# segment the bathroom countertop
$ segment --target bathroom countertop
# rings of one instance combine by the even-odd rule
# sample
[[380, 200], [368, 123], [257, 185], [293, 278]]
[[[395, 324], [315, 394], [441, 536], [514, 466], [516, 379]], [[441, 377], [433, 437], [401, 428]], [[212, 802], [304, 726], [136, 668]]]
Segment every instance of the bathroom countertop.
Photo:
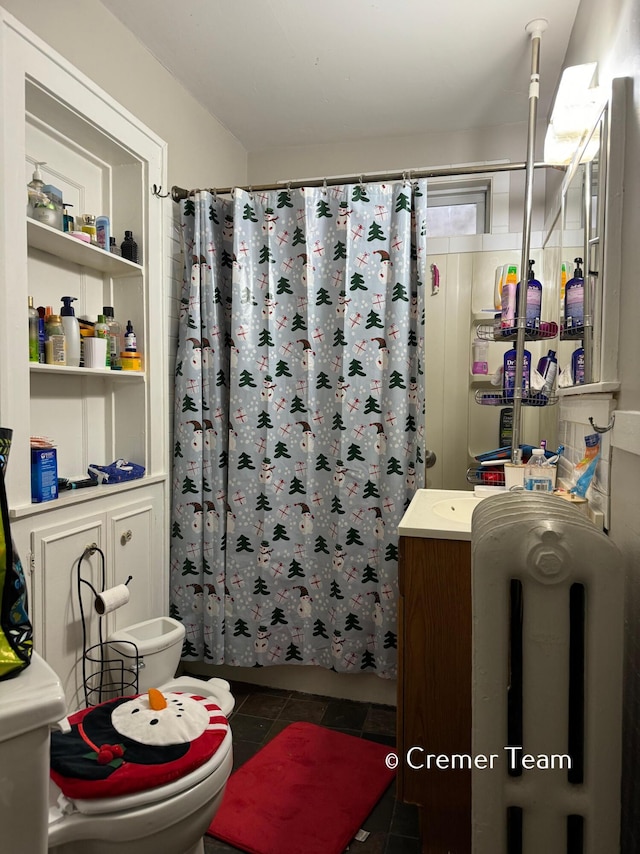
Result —
[[471, 540], [471, 515], [476, 505], [489, 495], [475, 495], [473, 491], [428, 489], [418, 489], [398, 526], [399, 536], [460, 540]]

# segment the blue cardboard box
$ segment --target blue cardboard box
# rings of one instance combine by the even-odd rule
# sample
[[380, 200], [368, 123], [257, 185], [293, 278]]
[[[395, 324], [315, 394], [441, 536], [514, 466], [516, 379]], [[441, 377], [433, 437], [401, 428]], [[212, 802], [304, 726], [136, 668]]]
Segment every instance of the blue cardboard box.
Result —
[[58, 486], [57, 453], [55, 448], [39, 449], [31, 448], [31, 484], [32, 502], [37, 503], [58, 499]]

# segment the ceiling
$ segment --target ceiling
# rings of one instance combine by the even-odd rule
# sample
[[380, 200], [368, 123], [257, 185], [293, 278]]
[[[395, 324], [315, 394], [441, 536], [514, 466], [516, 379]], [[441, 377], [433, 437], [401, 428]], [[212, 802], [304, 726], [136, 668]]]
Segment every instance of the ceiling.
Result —
[[547, 116], [580, 0], [321, 0], [122, 0], [100, 0], [249, 152], [271, 148], [496, 126], [527, 120], [531, 49], [525, 25], [533, 19], [546, 18], [550, 24], [541, 41], [541, 89], [539, 115]]

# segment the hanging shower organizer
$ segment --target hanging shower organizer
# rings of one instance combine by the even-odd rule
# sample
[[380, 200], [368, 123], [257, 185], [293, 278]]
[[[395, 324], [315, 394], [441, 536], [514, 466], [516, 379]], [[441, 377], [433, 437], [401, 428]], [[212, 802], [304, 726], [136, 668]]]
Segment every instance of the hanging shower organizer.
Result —
[[[138, 649], [135, 643], [127, 641], [119, 641], [117, 650], [112, 643], [103, 639], [103, 612], [100, 606], [101, 594], [105, 592], [106, 573], [104, 552], [94, 543], [87, 547], [77, 562], [77, 589], [82, 631], [82, 683], [86, 708], [120, 696], [138, 693], [138, 671], [140, 663]], [[87, 647], [87, 622], [82, 597], [82, 585], [88, 586], [93, 596], [93, 605], [98, 617], [98, 643]], [[100, 556], [100, 591], [96, 589], [89, 581], [82, 577], [82, 565], [84, 560], [96, 553]], [[132, 579], [130, 575], [124, 584], [128, 585]], [[123, 652], [123, 647], [130, 648], [130, 653]]]

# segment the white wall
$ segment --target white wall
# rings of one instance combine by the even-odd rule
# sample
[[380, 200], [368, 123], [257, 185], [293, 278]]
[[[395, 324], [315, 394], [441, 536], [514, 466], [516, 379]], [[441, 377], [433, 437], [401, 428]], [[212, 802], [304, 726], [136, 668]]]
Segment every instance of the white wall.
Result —
[[168, 143], [169, 182], [186, 188], [241, 183], [246, 179], [247, 155], [241, 144], [185, 90], [182, 86], [122, 24], [96, 0], [45, 0], [0, 0], [2, 6], [146, 124]]
[[[249, 153], [249, 181], [254, 184], [306, 178], [360, 174], [366, 172], [400, 171], [404, 170], [495, 161], [524, 162], [526, 158], [527, 125], [515, 124], [448, 133], [396, 136], [390, 135], [388, 128], [381, 128], [381, 137], [328, 145], [296, 146]], [[522, 231], [523, 212], [524, 172], [510, 175], [511, 185], [510, 217], [509, 230], [515, 232]], [[545, 179], [543, 171], [537, 169], [534, 184], [534, 209], [543, 211]], [[539, 125], [536, 147], [539, 153], [536, 159], [541, 160], [544, 129]], [[542, 222], [536, 217], [532, 227], [541, 228]]]
[[[637, 284], [640, 265], [640, 132], [640, 0], [582, 0], [565, 60], [567, 66], [595, 60], [599, 63], [600, 84], [607, 86], [614, 77], [629, 76], [633, 81], [627, 106], [626, 145], [624, 167], [621, 298], [619, 349], [619, 375], [622, 385], [618, 400], [618, 409], [640, 411], [640, 352], [638, 348], [638, 319], [640, 315], [640, 289]], [[630, 854], [640, 849], [640, 681], [637, 676], [640, 665], [640, 635], [637, 629], [640, 618], [640, 516], [636, 497], [640, 480], [640, 457], [613, 447], [610, 473], [611, 505], [610, 535], [625, 554], [627, 572], [624, 725], [623, 739], [622, 852]]]

